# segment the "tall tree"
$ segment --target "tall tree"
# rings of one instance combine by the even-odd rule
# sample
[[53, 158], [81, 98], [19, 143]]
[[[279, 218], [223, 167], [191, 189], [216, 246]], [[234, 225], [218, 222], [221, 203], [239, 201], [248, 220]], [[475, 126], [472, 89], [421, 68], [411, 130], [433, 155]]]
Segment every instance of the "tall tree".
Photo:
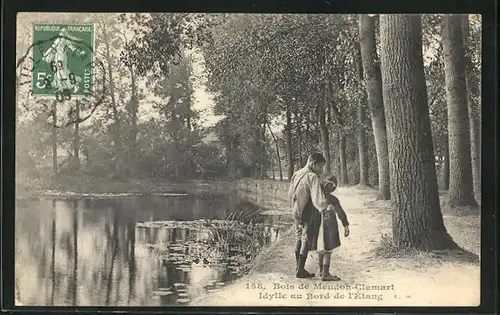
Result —
[[298, 152], [298, 161], [299, 165], [303, 166], [304, 164], [304, 159], [302, 147], [302, 123], [301, 116], [297, 113], [299, 112], [294, 112], [294, 116], [296, 123], [296, 130], [298, 146], [297, 148]]
[[78, 169], [80, 168], [80, 121], [79, 123], [80, 115], [80, 102], [79, 100], [75, 100], [76, 103], [75, 108], [75, 114], [74, 112], [75, 118], [74, 128], [73, 149], [74, 153], [73, 154], [73, 159], [72, 164], [73, 168]]
[[401, 15], [381, 15], [380, 20], [381, 46], [381, 61], [384, 103], [389, 141], [389, 160], [391, 179], [391, 200], [393, 223], [393, 239], [398, 247], [411, 247], [426, 250], [452, 248], [457, 246], [447, 232], [442, 218], [438, 190], [425, 79], [423, 65], [421, 22], [420, 15]]
[[385, 200], [390, 199], [390, 180], [388, 150], [386, 125], [384, 109], [380, 63], [377, 53], [375, 31], [375, 25], [372, 17], [365, 15], [360, 15], [359, 20], [359, 27], [362, 61], [370, 110], [377, 156], [378, 174], [378, 199]]
[[[282, 167], [281, 158], [278, 140], [276, 136], [272, 130], [270, 125], [268, 124], [267, 124], [269, 131], [272, 137], [275, 144], [275, 147], [277, 158], [278, 167], [279, 171], [280, 181], [283, 181], [283, 174]], [[273, 168], [273, 179], [275, 178], [274, 173], [274, 165]]]
[[116, 84], [114, 76], [113, 65], [115, 61], [115, 57], [111, 55], [111, 39], [108, 33], [108, 30], [105, 22], [100, 24], [100, 29], [102, 36], [104, 47], [104, 54], [107, 65], [109, 93], [111, 100], [111, 106], [114, 123], [112, 127], [113, 133], [113, 140], [115, 152], [115, 171], [117, 175], [124, 175], [124, 161], [122, 137], [122, 119], [118, 107], [118, 103], [116, 99]]
[[325, 48], [321, 49], [320, 48], [319, 59], [321, 67], [320, 75], [323, 79], [318, 86], [318, 94], [322, 96], [318, 100], [318, 105], [317, 109], [318, 113], [320, 134], [321, 144], [322, 151], [325, 158], [326, 162], [324, 170], [327, 173], [331, 173], [331, 165], [330, 150], [329, 145], [330, 139], [328, 130], [327, 125], [327, 116], [326, 118], [328, 104], [327, 106], [328, 95], [326, 90], [328, 86], [327, 78], [326, 73], [326, 53]]
[[[126, 65], [126, 67], [130, 76], [130, 98], [126, 105], [126, 109], [129, 125], [129, 131], [127, 137], [127, 157], [128, 165], [131, 166], [132, 162], [136, 160], [138, 152], [137, 153], [138, 117], [139, 101], [138, 80], [134, 63], [130, 63]], [[124, 47], [129, 47], [129, 43], [130, 41], [127, 36], [126, 31], [120, 30], [124, 43]]]
[[356, 132], [357, 134], [357, 141], [360, 173], [359, 186], [369, 186], [368, 169], [367, 149], [366, 142], [365, 131], [366, 109], [365, 105], [366, 101], [366, 89], [363, 83], [364, 75], [363, 70], [361, 53], [358, 46], [356, 53], [356, 63], [357, 77], [359, 81], [361, 90], [359, 94], [360, 94], [358, 101], [357, 112], [357, 118], [358, 124]]
[[[326, 111], [325, 109], [326, 105], [324, 100], [321, 100], [318, 106], [319, 118], [319, 124], [321, 143], [322, 153], [325, 158], [326, 162], [324, 170], [325, 172], [330, 173], [331, 171], [330, 150], [329, 147], [329, 134], [327, 126], [326, 115]], [[324, 90], [323, 93], [324, 95]]]
[[448, 124], [450, 171], [450, 176], [448, 202], [449, 206], [454, 206], [477, 205], [474, 194], [470, 148], [470, 141], [469, 118], [467, 96], [466, 76], [464, 43], [463, 39], [461, 15], [452, 15], [448, 14], [443, 16], [442, 25], [442, 33], [445, 73], [446, 94], [448, 113]]
[[345, 186], [349, 184], [348, 177], [347, 167], [346, 150], [346, 139], [345, 135], [341, 133], [340, 135], [339, 133], [339, 149], [340, 171], [340, 180], [339, 184]]
[[473, 76], [474, 66], [472, 59], [473, 50], [469, 27], [469, 15], [465, 14], [462, 17], [462, 26], [464, 41], [466, 72], [467, 96], [470, 124], [471, 156], [473, 181], [474, 185], [474, 191], [476, 196], [480, 196], [481, 188], [481, 120], [479, 106], [480, 105], [475, 102], [474, 95], [478, 93], [480, 86]]
[[287, 108], [286, 115], [286, 121], [285, 132], [286, 136], [287, 160], [287, 175], [289, 180], [290, 180], [293, 174], [294, 170], [294, 164], [293, 166], [294, 161], [292, 151], [292, 119], [291, 112], [292, 111]]
[[52, 118], [52, 124], [51, 128], [52, 132], [52, 163], [53, 173], [54, 175], [58, 173], [58, 137], [57, 119], [57, 102], [55, 99], [52, 104], [52, 110], [51, 108]]
[[449, 153], [448, 140], [448, 136], [449, 135], [445, 134], [442, 141], [443, 145], [444, 157], [443, 155], [442, 176], [442, 188], [446, 190], [450, 189], [449, 188], [449, 175], [450, 171], [449, 162]]

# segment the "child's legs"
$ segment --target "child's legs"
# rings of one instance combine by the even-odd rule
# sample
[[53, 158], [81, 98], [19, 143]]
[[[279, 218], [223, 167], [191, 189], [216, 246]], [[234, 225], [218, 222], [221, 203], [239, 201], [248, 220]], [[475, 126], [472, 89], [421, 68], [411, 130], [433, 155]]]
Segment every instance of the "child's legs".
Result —
[[332, 252], [330, 251], [324, 251], [323, 254], [324, 254], [323, 265], [330, 265], [331, 260], [331, 256]]
[[341, 279], [336, 276], [332, 275], [331, 275], [329, 271], [331, 258], [331, 251], [325, 251], [324, 254], [324, 261], [322, 271], [321, 281], [338, 281]]
[[322, 269], [324, 262], [324, 258], [325, 254], [323, 250], [318, 250], [318, 263], [320, 270]]

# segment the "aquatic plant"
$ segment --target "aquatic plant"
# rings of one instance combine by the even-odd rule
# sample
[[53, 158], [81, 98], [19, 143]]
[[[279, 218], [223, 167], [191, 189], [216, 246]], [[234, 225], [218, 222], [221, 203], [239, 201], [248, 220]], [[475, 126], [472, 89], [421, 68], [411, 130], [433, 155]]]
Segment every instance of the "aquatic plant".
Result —
[[[172, 229], [189, 230], [188, 237], [172, 241], [147, 245], [150, 250], [154, 252], [157, 257], [166, 263], [175, 264], [176, 268], [189, 270], [191, 264], [199, 264], [204, 266], [221, 267], [225, 269], [233, 275], [239, 276], [250, 271], [254, 258], [258, 255], [262, 248], [270, 244], [273, 238], [273, 234], [288, 223], [282, 222], [267, 224], [263, 223], [262, 210], [232, 212], [223, 220], [209, 220], [205, 219], [189, 221], [151, 221], [137, 224], [137, 228]], [[158, 242], [155, 238], [149, 241]]]

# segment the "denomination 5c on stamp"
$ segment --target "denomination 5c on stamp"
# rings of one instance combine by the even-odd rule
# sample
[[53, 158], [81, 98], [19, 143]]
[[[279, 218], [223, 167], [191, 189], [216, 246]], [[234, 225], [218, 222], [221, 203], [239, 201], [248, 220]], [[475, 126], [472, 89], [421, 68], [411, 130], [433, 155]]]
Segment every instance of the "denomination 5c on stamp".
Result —
[[94, 28], [92, 24], [86, 25], [37, 24], [33, 25], [33, 43], [32, 58], [33, 62], [32, 77], [32, 95], [36, 97], [48, 97], [63, 101], [73, 98], [84, 98], [92, 93], [93, 83], [93, 66]]

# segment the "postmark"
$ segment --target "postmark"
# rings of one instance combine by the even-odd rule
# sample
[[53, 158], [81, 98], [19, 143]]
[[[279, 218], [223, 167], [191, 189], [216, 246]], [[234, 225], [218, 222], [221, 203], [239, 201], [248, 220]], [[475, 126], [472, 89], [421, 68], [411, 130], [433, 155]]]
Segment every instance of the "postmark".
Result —
[[47, 122], [56, 127], [68, 126], [77, 122], [82, 122], [89, 118], [104, 101], [106, 92], [106, 69], [102, 60], [97, 59], [94, 53], [94, 28], [92, 24], [84, 25], [34, 24], [33, 29], [32, 43], [26, 52], [19, 60], [17, 64], [17, 69], [19, 76], [18, 88], [26, 93], [25, 103], [28, 110], [34, 107], [40, 107], [47, 111], [48, 117]]

